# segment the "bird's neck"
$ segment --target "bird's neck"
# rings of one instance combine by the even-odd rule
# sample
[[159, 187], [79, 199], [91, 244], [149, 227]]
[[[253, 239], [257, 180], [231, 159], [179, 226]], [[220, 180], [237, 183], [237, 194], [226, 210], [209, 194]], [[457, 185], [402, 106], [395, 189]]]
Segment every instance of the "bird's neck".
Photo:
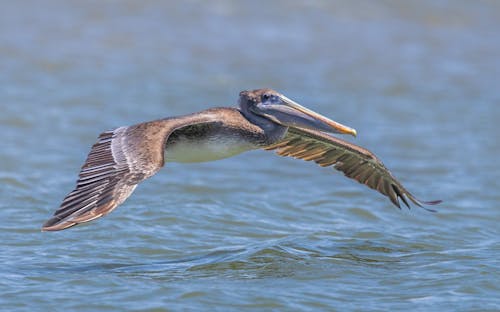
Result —
[[239, 109], [243, 116], [251, 123], [257, 126], [263, 130], [265, 134], [266, 145], [270, 145], [275, 143], [283, 139], [287, 132], [288, 127], [280, 125], [264, 117], [258, 115], [250, 111], [246, 108], [240, 107]]

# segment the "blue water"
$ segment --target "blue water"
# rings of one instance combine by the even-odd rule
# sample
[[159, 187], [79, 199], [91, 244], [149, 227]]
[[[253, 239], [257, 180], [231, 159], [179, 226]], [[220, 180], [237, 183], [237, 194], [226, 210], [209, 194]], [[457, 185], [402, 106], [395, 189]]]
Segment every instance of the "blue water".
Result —
[[[0, 231], [2, 238], [0, 253], [0, 309], [49, 311], [278, 310], [409, 310], [500, 311], [500, 172], [498, 161], [500, 154], [500, 60], [500, 4], [496, 1], [381, 1], [359, 2], [313, 1], [240, 2], [224, 1], [144, 2], [126, 1], [59, 1], [4, 2], [0, 11]], [[107, 217], [63, 232], [41, 233], [40, 228], [72, 188], [87, 153], [101, 131], [148, 120], [193, 112], [213, 106], [235, 106], [239, 90], [271, 87], [312, 109], [358, 130], [358, 138], [350, 140], [375, 152], [412, 193], [423, 199], [443, 199], [437, 213], [395, 209], [387, 199], [327, 168], [297, 160], [277, 157], [272, 152], [256, 151], [218, 162], [188, 165], [168, 164], [159, 174], [140, 185], [130, 199]]]

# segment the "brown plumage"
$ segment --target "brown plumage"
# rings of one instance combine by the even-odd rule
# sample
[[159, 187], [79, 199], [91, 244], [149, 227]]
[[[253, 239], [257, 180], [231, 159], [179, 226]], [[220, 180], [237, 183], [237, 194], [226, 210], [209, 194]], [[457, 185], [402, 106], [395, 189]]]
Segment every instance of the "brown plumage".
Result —
[[[424, 205], [435, 205], [441, 201], [433, 201], [425, 202], [419, 200], [404, 188], [403, 186], [374, 154], [367, 150], [358, 146], [345, 141], [317, 131], [304, 129], [290, 128], [285, 138], [281, 141], [270, 146], [265, 147], [266, 150], [276, 150], [276, 153], [281, 156], [288, 156], [308, 161], [313, 161], [323, 167], [331, 166], [340, 171], [346, 176], [368, 186], [373, 189], [388, 197], [394, 205], [401, 209], [400, 204], [398, 199], [401, 199], [407, 207], [410, 207], [407, 198], [420, 207]], [[433, 210], [423, 207], [431, 212]]]
[[276, 150], [279, 156], [289, 156], [315, 162], [321, 166], [333, 166], [347, 176], [360, 182], [388, 197], [399, 208], [399, 198], [409, 207], [408, 199], [418, 206], [437, 204], [441, 201], [424, 202], [417, 199], [401, 185], [374, 154], [360, 147], [322, 132], [324, 131], [351, 134], [356, 135], [355, 130], [332, 121], [303, 107], [275, 91], [268, 89], [240, 92], [240, 108], [215, 108], [189, 115], [147, 122], [102, 133], [92, 147], [80, 172], [76, 188], [68, 194], [54, 214], [41, 228], [45, 231], [56, 231], [96, 219], [109, 213], [129, 197], [137, 184], [158, 172], [166, 161], [183, 162], [194, 162], [209, 161], [229, 157], [249, 150], [263, 148], [267, 150]]
[[76, 187], [73, 191], [66, 196], [61, 205], [54, 214], [43, 226], [43, 231], [52, 231], [61, 230], [77, 224], [86, 222], [96, 219], [109, 213], [129, 197], [138, 183], [155, 174], [164, 164], [163, 152], [168, 136], [175, 130], [187, 125], [194, 125], [209, 124], [217, 121], [212, 109], [202, 113], [174, 119], [167, 119], [143, 123], [128, 127], [121, 127], [114, 130], [105, 132], [100, 135], [97, 142], [93, 145], [80, 172]]

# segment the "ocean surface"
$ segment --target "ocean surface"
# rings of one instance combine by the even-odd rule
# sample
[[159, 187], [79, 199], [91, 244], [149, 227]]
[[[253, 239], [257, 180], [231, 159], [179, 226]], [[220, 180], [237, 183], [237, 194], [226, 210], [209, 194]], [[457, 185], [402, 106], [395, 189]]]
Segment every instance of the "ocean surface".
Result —
[[[139, 1], [1, 1], [0, 20], [0, 311], [351, 311], [500, 311], [500, 1], [492, 1]], [[105, 218], [61, 232], [43, 233], [39, 230], [72, 188], [90, 147], [102, 131], [153, 119], [190, 113], [214, 106], [236, 106], [239, 90], [271, 87], [302, 104], [333, 119], [357, 129], [359, 138], [345, 138], [376, 153], [410, 191], [423, 200], [443, 199], [435, 214], [418, 208], [397, 210], [386, 198], [331, 169], [257, 150], [221, 161], [188, 165], [168, 163], [157, 175], [141, 184], [125, 203]]]

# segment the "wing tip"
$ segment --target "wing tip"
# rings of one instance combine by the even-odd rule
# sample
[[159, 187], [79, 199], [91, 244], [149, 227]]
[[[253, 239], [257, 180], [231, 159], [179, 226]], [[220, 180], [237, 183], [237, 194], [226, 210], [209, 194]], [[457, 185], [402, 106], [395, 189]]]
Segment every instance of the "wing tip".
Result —
[[426, 205], [435, 205], [439, 204], [443, 202], [442, 200], [434, 200], [430, 201], [422, 201], [420, 202]]
[[[421, 202], [425, 205], [437, 205], [443, 202], [442, 200], [433, 200], [431, 201], [427, 201]], [[430, 212], [438, 213], [436, 212], [439, 212], [435, 209], [428, 208], [426, 207], [421, 207], [424, 209]]]
[[115, 201], [111, 201], [109, 202], [89, 211], [83, 213], [79, 213], [73, 214], [68, 217], [64, 218], [58, 217], [57, 215], [53, 217], [44, 223], [41, 229], [42, 232], [51, 231], [57, 231], [66, 229], [74, 226], [79, 224], [89, 222], [101, 217], [111, 212], [117, 205]]
[[424, 201], [419, 200], [412, 196], [413, 197], [409, 197], [411, 201], [419, 207], [427, 211], [436, 213], [438, 211], [424, 206], [430, 206], [437, 205], [443, 202], [442, 200], [438, 200]]
[[66, 229], [76, 225], [78, 223], [65, 220], [62, 220], [56, 217], [54, 217], [46, 221], [42, 226], [41, 231], [43, 232], [58, 231]]
[[388, 195], [392, 202], [401, 210], [401, 206], [399, 200], [401, 199], [408, 209], [411, 209], [408, 199], [412, 202], [417, 206], [421, 208], [430, 212], [437, 212], [437, 210], [425, 207], [426, 206], [436, 205], [442, 203], [442, 200], [421, 201], [414, 196], [406, 190], [401, 186], [402, 190], [400, 190], [397, 186], [393, 184], [392, 188], [395, 193], [395, 196]]

